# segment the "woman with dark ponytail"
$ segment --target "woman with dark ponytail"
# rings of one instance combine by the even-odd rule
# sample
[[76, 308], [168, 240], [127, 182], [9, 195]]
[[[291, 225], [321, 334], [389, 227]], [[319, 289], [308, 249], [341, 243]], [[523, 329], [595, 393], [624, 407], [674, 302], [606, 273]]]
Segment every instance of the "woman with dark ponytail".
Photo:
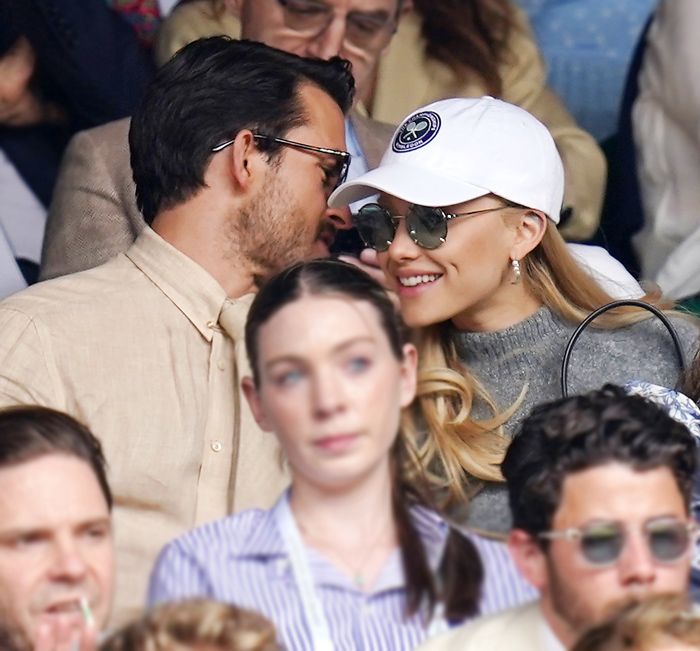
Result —
[[503, 545], [453, 528], [430, 506], [417, 459], [412, 458], [401, 429], [402, 410], [413, 401], [416, 385], [416, 349], [405, 341], [400, 319], [383, 288], [361, 270], [338, 261], [319, 260], [295, 265], [269, 281], [253, 301], [246, 327], [246, 343], [252, 374], [242, 382], [252, 412], [262, 429], [276, 433], [290, 469], [291, 487], [270, 511], [248, 511], [202, 527], [170, 543], [160, 556], [151, 581], [151, 603], [204, 595], [262, 612], [277, 626], [279, 641], [289, 649], [411, 649], [435, 632], [475, 615], [493, 612], [535, 596], [517, 573]]

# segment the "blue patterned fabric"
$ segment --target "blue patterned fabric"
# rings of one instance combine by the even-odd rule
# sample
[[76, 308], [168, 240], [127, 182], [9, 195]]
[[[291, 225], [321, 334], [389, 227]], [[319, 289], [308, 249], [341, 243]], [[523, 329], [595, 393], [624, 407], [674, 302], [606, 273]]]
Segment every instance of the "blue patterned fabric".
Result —
[[641, 396], [658, 404], [664, 408], [671, 417], [685, 425], [696, 439], [696, 443], [700, 446], [700, 409], [694, 401], [684, 394], [669, 388], [646, 382], [631, 382], [624, 387], [628, 393]]
[[[685, 425], [694, 437], [700, 449], [700, 409], [696, 403], [687, 396], [672, 389], [645, 382], [633, 382], [625, 385], [625, 390], [629, 393], [641, 396], [658, 404], [668, 412], [670, 416]], [[693, 567], [691, 585], [694, 601], [700, 602], [700, 540], [695, 547], [692, 563]], [[700, 476], [696, 474], [691, 505], [696, 520], [700, 523]]]
[[600, 141], [612, 135], [616, 130], [619, 108], [629, 62], [642, 29], [656, 4], [656, 0], [515, 0], [528, 15], [549, 71], [548, 82], [565, 103], [580, 125]]

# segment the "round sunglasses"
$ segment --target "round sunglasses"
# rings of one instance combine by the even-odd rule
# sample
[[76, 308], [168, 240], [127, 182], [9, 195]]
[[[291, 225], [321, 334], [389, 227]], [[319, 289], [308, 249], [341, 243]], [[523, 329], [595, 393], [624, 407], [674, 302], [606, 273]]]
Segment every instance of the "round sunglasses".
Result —
[[361, 207], [358, 212], [353, 215], [353, 223], [366, 246], [381, 252], [386, 251], [394, 239], [400, 219], [404, 219], [409, 236], [419, 246], [426, 249], [436, 249], [446, 241], [448, 226], [448, 221], [460, 217], [475, 216], [512, 207], [523, 208], [521, 206], [507, 202], [505, 205], [479, 210], [460, 213], [447, 213], [442, 208], [424, 206], [416, 204], [410, 205], [405, 216], [392, 215], [388, 210], [376, 203], [368, 203]]
[[[617, 562], [627, 542], [628, 530], [622, 523], [614, 521], [608, 522], [595, 522], [580, 528], [571, 528], [540, 533], [538, 537], [547, 540], [561, 539], [578, 542], [581, 553], [588, 563], [595, 566], [610, 566]], [[664, 517], [650, 520], [643, 525], [642, 530], [648, 548], [655, 561], [661, 563], [673, 563], [685, 555], [691, 543], [697, 536], [697, 524]]]

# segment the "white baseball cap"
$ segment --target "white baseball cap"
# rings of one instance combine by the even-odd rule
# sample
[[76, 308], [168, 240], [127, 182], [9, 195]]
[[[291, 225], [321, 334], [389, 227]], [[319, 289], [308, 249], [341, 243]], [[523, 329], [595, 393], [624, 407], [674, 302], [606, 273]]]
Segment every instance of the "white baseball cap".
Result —
[[407, 117], [397, 129], [378, 167], [338, 187], [329, 198], [329, 206], [335, 207], [349, 204], [380, 192], [392, 195], [414, 204], [443, 207], [461, 203], [492, 193], [517, 204], [542, 211], [555, 223], [559, 222], [564, 190], [564, 174], [562, 162], [552, 137], [547, 128], [525, 110], [500, 100], [486, 96], [479, 98], [456, 98], [437, 101], [417, 110]]

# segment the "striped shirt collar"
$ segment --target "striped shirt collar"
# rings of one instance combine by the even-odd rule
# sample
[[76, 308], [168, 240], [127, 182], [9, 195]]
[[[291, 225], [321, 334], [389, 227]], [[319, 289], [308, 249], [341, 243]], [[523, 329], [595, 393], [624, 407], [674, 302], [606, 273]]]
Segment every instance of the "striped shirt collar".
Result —
[[[288, 489], [282, 495], [273, 508], [263, 513], [259, 525], [249, 535], [233, 543], [228, 550], [229, 557], [233, 559], [256, 559], [263, 562], [276, 561], [283, 565], [287, 560], [287, 554], [284, 542], [276, 523], [275, 514], [283, 502], [289, 499]], [[425, 549], [430, 569], [435, 573], [440, 563], [449, 531], [449, 526], [435, 511], [419, 506], [411, 506], [410, 511], [411, 518]], [[352, 581], [330, 563], [322, 554], [311, 548], [307, 548], [314, 578], [317, 584], [335, 586], [359, 591]], [[371, 593], [376, 594], [387, 591], [404, 589], [405, 582], [400, 553], [398, 549], [389, 557]]]

